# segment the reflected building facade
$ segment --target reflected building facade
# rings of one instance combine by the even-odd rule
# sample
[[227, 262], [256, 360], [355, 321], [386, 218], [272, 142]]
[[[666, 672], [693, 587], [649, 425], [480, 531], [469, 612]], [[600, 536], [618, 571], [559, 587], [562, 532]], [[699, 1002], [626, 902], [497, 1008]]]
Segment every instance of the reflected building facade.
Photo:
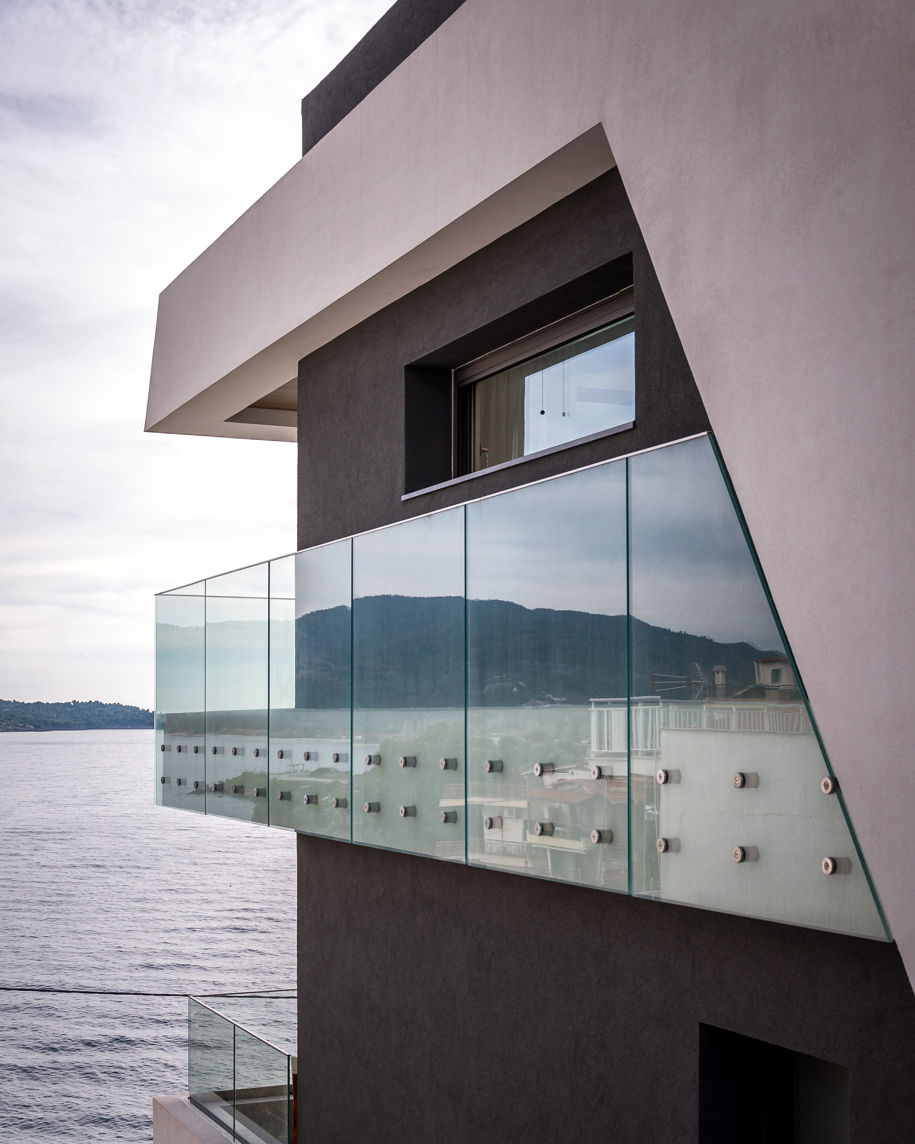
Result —
[[[913, 994], [894, 938], [907, 915], [888, 908], [872, 861], [880, 845], [860, 832], [827, 744], [766, 563], [737, 495], [718, 390], [691, 365], [647, 245], [610, 130], [570, 117], [558, 150], [531, 130], [531, 153], [548, 152], [490, 199], [470, 189], [453, 218], [420, 243], [376, 180], [413, 194], [395, 159], [410, 142], [386, 115], [432, 83], [442, 53], [465, 51], [481, 27], [533, 62], [556, 14], [547, 3], [522, 50], [490, 0], [399, 2], [303, 105], [307, 149], [300, 165], [238, 226], [276, 237], [319, 182], [331, 179], [372, 255], [340, 248], [329, 295], [276, 262], [286, 281], [284, 337], [235, 367], [250, 401], [207, 423], [207, 431], [299, 438], [299, 552], [163, 593], [157, 599], [157, 798], [163, 804], [297, 831], [299, 871], [299, 1040], [296, 1114], [286, 1117], [300, 1140], [650, 1140], [839, 1142], [899, 1137], [911, 1117]], [[150, 403], [173, 403], [150, 427], [183, 430], [201, 418], [194, 394], [179, 399], [167, 363], [181, 341], [177, 308], [196, 277], [216, 274], [206, 255], [163, 296]], [[390, 149], [356, 159], [352, 133], [372, 125]], [[448, 182], [428, 155], [416, 177], [440, 191]], [[236, 320], [258, 328], [260, 302], [238, 298]], [[267, 350], [296, 362], [295, 383], [267, 364]], [[472, 157], [456, 126], [445, 149], [460, 164]], [[388, 202], [393, 247], [369, 206]], [[797, 569], [810, 568], [801, 533], [796, 533]], [[748, 38], [753, 19], [734, 13], [734, 31]], [[471, 114], [478, 96], [465, 92], [454, 114]], [[215, 245], [231, 266], [232, 233]], [[343, 227], [324, 195], [327, 227]]]

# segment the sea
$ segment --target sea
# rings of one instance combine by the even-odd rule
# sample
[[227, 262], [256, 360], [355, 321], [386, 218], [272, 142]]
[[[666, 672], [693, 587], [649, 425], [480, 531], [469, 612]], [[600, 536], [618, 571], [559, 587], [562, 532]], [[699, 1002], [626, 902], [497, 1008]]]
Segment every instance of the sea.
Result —
[[152, 1095], [187, 1092], [186, 995], [293, 988], [295, 984], [295, 838], [293, 833], [154, 805], [154, 743], [152, 730], [0, 733], [0, 1143], [150, 1144]]

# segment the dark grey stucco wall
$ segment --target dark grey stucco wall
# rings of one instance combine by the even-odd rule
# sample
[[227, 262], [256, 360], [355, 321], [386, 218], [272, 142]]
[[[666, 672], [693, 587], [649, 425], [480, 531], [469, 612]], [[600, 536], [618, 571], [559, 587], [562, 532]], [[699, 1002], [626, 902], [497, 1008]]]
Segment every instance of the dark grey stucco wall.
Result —
[[895, 946], [646, 901], [302, 836], [298, 837], [300, 1140], [325, 1144], [490, 1144], [526, 1141], [632, 1144], [697, 1141], [700, 1023], [717, 1026], [832, 1062], [849, 1069], [851, 1141], [863, 1144], [909, 1139], [915, 1110], [914, 999]]
[[[309, 546], [704, 430], [708, 421], [618, 173], [612, 171], [302, 360], [299, 369], [299, 547]], [[632, 430], [495, 472], [402, 503], [401, 497], [407, 487], [443, 447], [441, 427], [434, 424], [433, 391], [422, 391], [422, 370], [442, 372], [602, 298], [628, 282], [634, 282], [636, 325], [636, 424]], [[419, 430], [428, 418], [431, 441]]]
[[343, 59], [302, 101], [302, 155], [306, 153], [372, 91], [379, 83], [414, 51], [462, 4], [465, 0], [398, 0]]

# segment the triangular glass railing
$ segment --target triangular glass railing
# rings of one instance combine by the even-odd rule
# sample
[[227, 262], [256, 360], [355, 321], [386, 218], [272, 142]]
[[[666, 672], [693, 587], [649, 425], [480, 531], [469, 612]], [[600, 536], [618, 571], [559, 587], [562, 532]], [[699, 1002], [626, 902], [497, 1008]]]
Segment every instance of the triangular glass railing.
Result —
[[157, 794], [160, 802], [364, 844], [717, 910], [879, 938], [888, 935], [791, 656], [722, 467], [707, 436], [619, 459], [201, 582], [157, 597]]

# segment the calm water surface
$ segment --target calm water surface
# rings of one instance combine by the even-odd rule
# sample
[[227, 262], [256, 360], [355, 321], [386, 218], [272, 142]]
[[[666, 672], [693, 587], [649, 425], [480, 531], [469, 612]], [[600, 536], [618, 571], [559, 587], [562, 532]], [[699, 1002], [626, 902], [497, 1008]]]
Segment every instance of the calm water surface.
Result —
[[[293, 834], [154, 806], [152, 731], [87, 731], [0, 735], [0, 985], [203, 993], [292, 987], [295, 982], [295, 843]], [[70, 1141], [82, 1144], [147, 1144], [151, 1139], [151, 1096], [186, 1090], [186, 1001], [179, 997], [112, 997], [8, 992], [0, 989], [0, 1141], [22, 1144]]]

